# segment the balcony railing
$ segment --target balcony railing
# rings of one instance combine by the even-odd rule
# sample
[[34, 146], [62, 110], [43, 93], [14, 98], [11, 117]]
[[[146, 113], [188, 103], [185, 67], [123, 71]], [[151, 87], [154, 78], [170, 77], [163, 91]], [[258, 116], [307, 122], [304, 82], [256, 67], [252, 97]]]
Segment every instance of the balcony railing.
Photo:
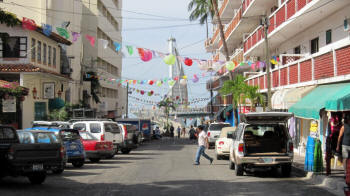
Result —
[[[275, 11], [275, 12], [270, 15], [269, 20], [270, 24], [269, 27], [268, 34], [270, 34], [275, 31], [278, 27], [288, 20], [309, 3], [313, 1], [311, 0], [290, 0], [285, 2]], [[263, 27], [264, 26], [259, 26], [256, 30], [251, 33], [249, 37], [244, 40], [244, 52], [246, 52], [257, 44], [260, 40], [264, 38]], [[248, 0], [247, 0], [245, 1], [252, 2]]]
[[244, 13], [247, 9], [251, 3], [252, 2], [255, 0], [244, 0], [242, 3], [242, 12]]
[[229, 1], [230, 0], [224, 0], [224, 1], [221, 6], [219, 11], [219, 15], [222, 16], [222, 14]]

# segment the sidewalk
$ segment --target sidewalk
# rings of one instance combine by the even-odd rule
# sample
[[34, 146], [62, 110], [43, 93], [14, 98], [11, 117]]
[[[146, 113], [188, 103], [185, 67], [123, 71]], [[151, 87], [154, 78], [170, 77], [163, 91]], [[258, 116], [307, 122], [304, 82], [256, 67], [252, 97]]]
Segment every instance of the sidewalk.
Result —
[[331, 175], [327, 176], [326, 175], [325, 171], [321, 173], [317, 173], [309, 172], [304, 171], [304, 165], [305, 157], [300, 156], [296, 154], [294, 154], [294, 158], [293, 167], [294, 171], [299, 175], [305, 176], [305, 180], [309, 183], [326, 188], [329, 191], [334, 194], [339, 195], [344, 195], [344, 187], [346, 187], [345, 180], [344, 175], [345, 177], [344, 171], [342, 166], [337, 166], [334, 170], [332, 166], [332, 168]]

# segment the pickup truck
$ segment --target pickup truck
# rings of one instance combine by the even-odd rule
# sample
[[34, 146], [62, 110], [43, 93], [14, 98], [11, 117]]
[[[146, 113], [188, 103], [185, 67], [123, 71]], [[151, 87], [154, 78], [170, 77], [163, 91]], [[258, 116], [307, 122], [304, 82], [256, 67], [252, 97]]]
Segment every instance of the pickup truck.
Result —
[[[0, 177], [11, 176], [26, 176], [32, 184], [42, 184], [46, 178], [46, 172], [62, 166], [64, 155], [64, 150], [59, 141], [54, 138], [52, 133], [42, 132], [33, 134], [34, 142], [21, 142], [16, 130], [11, 127], [0, 125]], [[50, 142], [47, 141], [48, 138]]]
[[269, 169], [276, 170], [277, 168], [281, 168], [282, 176], [290, 176], [293, 159], [293, 143], [291, 138], [287, 129], [287, 120], [294, 115], [292, 113], [278, 112], [262, 112], [260, 113], [252, 113], [242, 114], [241, 117], [242, 123], [240, 123], [236, 131], [228, 137], [233, 139], [233, 142], [230, 148], [229, 163], [230, 169], [234, 169], [237, 176], [242, 176], [244, 171], [252, 170], [250, 171], [265, 169], [263, 170]]

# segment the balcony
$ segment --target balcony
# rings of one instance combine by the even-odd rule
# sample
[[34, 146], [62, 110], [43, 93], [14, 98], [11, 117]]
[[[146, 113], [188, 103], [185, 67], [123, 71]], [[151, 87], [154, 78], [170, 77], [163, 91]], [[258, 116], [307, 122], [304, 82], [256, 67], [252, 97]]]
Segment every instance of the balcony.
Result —
[[242, 11], [243, 17], [257, 17], [257, 19], [259, 19], [258, 16], [264, 15], [266, 12], [266, 10], [268, 10], [276, 5], [276, 1], [274, 0], [244, 0], [242, 3]]
[[[219, 9], [219, 14], [223, 24], [227, 24], [234, 15], [235, 13], [235, 9], [238, 9], [240, 6], [241, 2], [237, 0], [224, 0], [221, 5]], [[215, 15], [213, 23], [217, 23], [217, 18]]]
[[[350, 55], [350, 41], [348, 40], [342, 44], [330, 49], [307, 56], [299, 55], [281, 55], [280, 57], [282, 64], [281, 66], [276, 68], [271, 71], [271, 84], [272, 90], [276, 90], [284, 88], [293, 88], [303, 86], [322, 84], [346, 81], [350, 80]], [[250, 85], [258, 86], [262, 93], [267, 91], [267, 80], [266, 73], [261, 73], [247, 79], [246, 82]]]
[[[329, 2], [326, 6], [322, 6], [329, 1], [325, 0], [290, 0], [283, 3], [275, 12], [271, 14], [269, 18], [270, 22], [270, 26], [268, 31], [269, 45], [270, 49], [274, 49], [287, 40], [293, 37], [299, 33], [304, 31], [312, 25], [320, 21], [321, 18], [325, 18], [338, 10], [349, 3], [346, 1], [337, 1]], [[258, 26], [244, 41], [244, 56], [262, 56], [264, 52], [264, 31], [262, 26]]]
[[210, 53], [215, 51], [216, 49], [216, 44], [213, 43], [211, 38], [210, 38], [206, 40], [204, 44], [205, 46], [206, 52]]

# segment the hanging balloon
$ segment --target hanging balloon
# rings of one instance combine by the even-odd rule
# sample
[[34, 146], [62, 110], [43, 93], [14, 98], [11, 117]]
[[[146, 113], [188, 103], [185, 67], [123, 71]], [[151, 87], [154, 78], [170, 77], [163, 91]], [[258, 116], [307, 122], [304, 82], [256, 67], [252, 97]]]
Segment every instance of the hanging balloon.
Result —
[[148, 83], [149, 85], [153, 85], [154, 83], [154, 81], [153, 80], [149, 80]]
[[186, 64], [184, 65], [191, 66], [192, 66], [193, 62], [192, 59], [188, 58], [186, 58], [184, 62]]
[[180, 80], [179, 79], [179, 77], [177, 76], [173, 79], [176, 81]]
[[227, 70], [231, 71], [234, 70], [235, 66], [235, 64], [231, 61], [227, 63], [226, 62], [226, 66]]
[[186, 85], [187, 84], [187, 80], [185, 79], [181, 79], [180, 82], [181, 85]]
[[156, 82], [156, 84], [159, 88], [162, 84], [162, 80], [161, 82], [160, 80]]
[[172, 80], [169, 80], [168, 83], [169, 86], [172, 87], [175, 85], [176, 81]]
[[144, 95], [145, 92], [142, 90], [140, 91], [141, 95]]
[[200, 80], [199, 79], [196, 74], [195, 74], [192, 80], [195, 84], [196, 83]]
[[162, 60], [168, 65], [172, 65], [175, 64], [176, 60], [176, 57], [172, 54], [171, 54], [167, 56]]

